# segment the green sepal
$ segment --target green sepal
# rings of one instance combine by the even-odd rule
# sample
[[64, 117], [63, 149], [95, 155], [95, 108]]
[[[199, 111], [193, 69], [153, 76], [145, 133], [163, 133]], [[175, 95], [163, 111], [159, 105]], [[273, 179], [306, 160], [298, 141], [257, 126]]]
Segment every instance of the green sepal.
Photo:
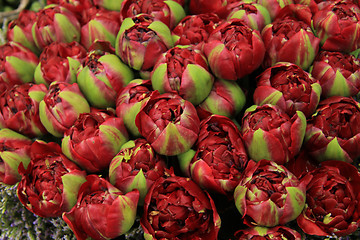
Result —
[[13, 40], [14, 42], [18, 42], [22, 44], [24, 46], [29, 49], [35, 54], [38, 56], [40, 53], [39, 49], [36, 46], [33, 42], [29, 41], [27, 37], [25, 35], [23, 30], [17, 25], [16, 24], [13, 28], [13, 35], [14, 39]]
[[7, 62], [16, 70], [17, 74], [23, 83], [26, 83], [33, 82], [34, 74], [37, 63], [32, 63], [28, 61], [23, 60], [15, 56], [6, 56], [5, 61]]
[[170, 9], [170, 10], [175, 18], [175, 21], [177, 25], [186, 15], [184, 9], [178, 2], [174, 1], [170, 0], [172, 1], [164, 1], [164, 3], [166, 3]]
[[300, 215], [303, 210], [305, 206], [306, 198], [306, 193], [303, 191], [298, 187], [286, 187], [287, 197], [288, 199], [291, 203], [292, 209], [291, 207], [293, 213], [289, 219], [287, 220], [291, 221], [295, 219]]
[[161, 63], [155, 68], [151, 76], [151, 80], [152, 86], [154, 90], [158, 90], [161, 94], [164, 93], [165, 93], [164, 84], [163, 86], [166, 76], [167, 78], [167, 63]]
[[81, 173], [76, 171], [75, 173], [70, 172], [62, 176], [61, 177], [63, 185], [63, 197], [64, 195], [67, 201], [66, 211], [70, 211], [72, 207], [76, 205], [79, 190], [82, 184], [86, 182], [86, 174], [78, 174]]
[[269, 152], [267, 143], [264, 138], [264, 131], [260, 128], [253, 133], [253, 137], [251, 142], [248, 147], [249, 154], [250, 156], [253, 160], [258, 162], [259, 161], [262, 159], [272, 160], [273, 159], [270, 152]]
[[316, 94], [319, 98], [320, 101], [320, 97], [322, 93], [322, 89], [320, 84], [317, 82], [316, 82], [311, 85], [312, 89]]
[[47, 116], [46, 111], [46, 103], [42, 100], [39, 105], [39, 114], [40, 120], [42, 124], [46, 129], [49, 133], [56, 137], [62, 137], [63, 135], [63, 133], [56, 130], [55, 130], [54, 126]]
[[68, 158], [73, 161], [74, 161], [70, 151], [69, 140], [70, 142], [70, 136], [66, 136], [64, 137], [63, 138], [61, 144], [62, 153]]
[[[107, 30], [105, 26], [101, 23], [95, 19], [93, 19], [89, 21], [88, 25], [88, 29], [90, 38], [90, 42], [88, 42], [89, 45], [97, 40], [105, 40], [109, 42], [112, 46], [114, 46], [116, 38], [116, 37], [114, 34]], [[104, 39], [100, 39], [98, 38], [92, 39], [92, 36], [98, 37], [99, 35], [102, 37], [106, 38]]]
[[342, 96], [349, 97], [350, 95], [350, 91], [348, 83], [346, 79], [343, 75], [339, 70], [336, 70], [335, 77], [333, 84], [330, 91], [329, 96]]
[[151, 23], [150, 23], [148, 27], [150, 29], [154, 31], [165, 44], [166, 45], [168, 49], [172, 48], [174, 45], [171, 32], [168, 26], [162, 22], [160, 21], [155, 21]]
[[339, 143], [337, 139], [337, 137], [334, 137], [329, 143], [326, 148], [325, 152], [322, 154], [317, 156], [318, 161], [334, 160], [343, 161], [347, 162], [346, 152], [343, 150]]
[[212, 89], [213, 85], [213, 78], [211, 74], [202, 67], [198, 65], [192, 64], [188, 64], [185, 69], [184, 73], [188, 73], [191, 79], [193, 79], [194, 84], [195, 92], [192, 96], [188, 96], [186, 100], [190, 101], [195, 106], [199, 104], [206, 99], [206, 98], [210, 93]]
[[[134, 26], [135, 24], [131, 17], [127, 17], [129, 18], [125, 18], [121, 24], [119, 31], [117, 35], [116, 41], [117, 43], [119, 39], [122, 34], [127, 30]], [[117, 49], [116, 52], [118, 52]]]
[[79, 60], [69, 57], [67, 57], [67, 58], [69, 65], [69, 71], [70, 79], [70, 83], [74, 83], [77, 82], [77, 77], [78, 71], [80, 67], [81, 64]]
[[45, 87], [49, 87], [49, 85], [44, 78], [41, 70], [41, 62], [39, 62], [39, 63], [36, 67], [34, 73], [34, 80], [36, 84], [43, 84], [47, 86]]
[[121, 5], [123, 1], [124, 0], [103, 0], [103, 2], [102, 7], [103, 7], [108, 10], [115, 11], [120, 11], [121, 9]]
[[77, 113], [89, 113], [90, 111], [90, 106], [85, 97], [77, 93], [69, 91], [62, 91], [59, 93], [59, 97], [69, 103], [75, 111]]
[[98, 87], [96, 83], [96, 78], [101, 81], [108, 86], [111, 86], [108, 79], [107, 79], [105, 74], [104, 73], [102, 77], [99, 73], [96, 77], [89, 68], [90, 67], [86, 66], [79, 72], [77, 79], [77, 82], [82, 92], [85, 96], [88, 101], [92, 106], [100, 108], [110, 107], [114, 105], [115, 103], [106, 99], [103, 95], [103, 93]]
[[58, 13], [54, 15], [54, 21], [56, 21], [58, 26], [61, 28], [61, 32], [64, 33], [63, 38], [64, 39], [57, 39], [58, 41], [62, 40], [68, 43], [75, 41], [80, 42], [80, 29], [76, 28], [76, 27], [64, 14]]
[[13, 173], [19, 177], [19, 180], [22, 178], [18, 172], [18, 167], [20, 163], [21, 162], [22, 162], [25, 170], [30, 162], [30, 156], [22, 155], [20, 155], [17, 153], [9, 151], [2, 151], [4, 152], [0, 152], [0, 159], [9, 166]]
[[180, 168], [183, 173], [184, 174], [189, 177], [190, 175], [190, 168], [189, 170], [190, 163], [195, 155], [196, 153], [196, 151], [192, 149], [191, 149], [186, 152], [178, 155], [177, 156]]
[[125, 87], [131, 80], [135, 79], [134, 78], [134, 74], [130, 67], [121, 61], [119, 57], [117, 55], [113, 54], [108, 54], [101, 56], [98, 61], [104, 66], [112, 69], [110, 70], [119, 76], [122, 76], [122, 80]]
[[144, 174], [142, 169], [140, 169], [136, 176], [134, 178], [130, 185], [126, 187], [126, 193], [131, 191], [135, 189], [138, 189], [140, 194], [139, 200], [139, 204], [142, 205], [143, 205], [145, 197], [148, 191], [146, 178]]
[[40, 102], [43, 100], [46, 94], [46, 92], [39, 90], [40, 91], [32, 90], [33, 91], [29, 91], [28, 95], [31, 96], [29, 97], [39, 103]]
[[104, 136], [105, 137], [107, 141], [106, 142], [111, 146], [111, 150], [112, 148], [115, 155], [117, 153], [120, 151], [121, 147], [124, 143], [128, 141], [127, 136], [124, 135], [120, 130], [115, 127], [103, 124], [99, 126], [99, 128], [100, 134]]

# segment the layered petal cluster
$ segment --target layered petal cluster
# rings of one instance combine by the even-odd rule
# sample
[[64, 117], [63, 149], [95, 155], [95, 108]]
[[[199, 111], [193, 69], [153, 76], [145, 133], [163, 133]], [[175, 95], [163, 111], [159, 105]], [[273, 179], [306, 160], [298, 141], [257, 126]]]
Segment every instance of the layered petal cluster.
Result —
[[109, 167], [109, 182], [112, 184], [124, 193], [128, 193], [134, 189], [138, 189], [140, 193], [139, 204], [143, 204], [146, 194], [155, 181], [159, 178], [163, 176], [166, 166], [164, 159], [157, 153], [154, 150], [146, 140], [142, 138], [137, 138], [137, 139], [129, 141], [122, 146], [120, 151], [112, 160]]
[[[97, 49], [95, 49], [88, 52], [82, 67], [80, 67], [77, 77], [77, 82], [82, 92], [91, 105], [98, 108], [114, 107], [116, 102], [117, 93], [121, 91], [134, 77], [134, 74], [130, 67], [120, 60], [118, 56], [112, 53]], [[102, 41], [99, 46], [103, 46]]]
[[46, 46], [53, 42], [64, 42], [69, 43], [75, 41], [80, 42], [80, 23], [75, 14], [66, 8], [62, 6], [54, 4], [50, 4], [40, 10], [34, 23], [32, 27], [32, 35], [35, 43], [37, 47], [41, 50]]
[[119, 94], [116, 101], [116, 115], [123, 119], [125, 126], [129, 132], [134, 136], [140, 137], [139, 131], [135, 124], [135, 120], [136, 116], [139, 112], [142, 107], [146, 102], [153, 91], [151, 81], [152, 80], [134, 79], [126, 86], [123, 89]]
[[75, 204], [77, 199], [77, 195], [81, 184], [85, 182], [86, 173], [82, 170], [74, 163], [68, 159], [62, 154], [60, 146], [53, 142], [45, 143], [40, 141], [36, 141], [31, 145], [30, 154], [31, 160], [26, 170], [22, 164], [20, 165], [19, 170], [22, 177], [17, 189], [17, 194], [21, 202], [28, 210], [41, 217], [60, 217], [62, 213], [70, 210]]
[[336, 160], [351, 162], [360, 156], [360, 104], [351, 98], [338, 96], [333, 96], [321, 101], [316, 112], [308, 121], [308, 125], [306, 131], [304, 145], [309, 153], [316, 159], [319, 161]]
[[146, 71], [150, 71], [162, 53], [173, 47], [173, 41], [170, 29], [163, 22], [156, 20], [151, 16], [146, 14], [142, 14], [129, 18], [125, 18], [121, 25], [120, 29], [117, 36], [115, 45], [116, 53], [122, 60], [132, 68], [136, 70]]
[[349, 53], [359, 48], [360, 46], [360, 10], [359, 6], [352, 2], [348, 1], [336, 1], [332, 2], [325, 7], [321, 9], [313, 16], [312, 23], [313, 28], [316, 34], [321, 40], [321, 49], [329, 51], [337, 51]]
[[326, 236], [335, 235], [339, 237], [345, 236], [354, 232], [358, 229], [360, 222], [360, 210], [359, 206], [360, 198], [359, 189], [360, 179], [360, 175], [357, 168], [350, 164], [345, 162], [329, 160], [321, 163], [321, 166], [305, 174], [303, 177], [310, 177], [311, 179], [306, 189], [306, 204], [304, 210], [297, 219], [298, 226], [308, 235]]
[[151, 81], [153, 89], [157, 90], [161, 93], [172, 93], [177, 94], [186, 100], [190, 101], [192, 104], [197, 105], [201, 103], [209, 94], [213, 85], [214, 79], [208, 67], [206, 58], [201, 51], [190, 45], [184, 46], [177, 46], [169, 50], [160, 56], [151, 74]]
[[72, 126], [78, 118], [81, 113], [86, 113], [90, 112], [90, 108], [89, 104], [76, 83], [71, 84], [58, 82], [59, 83], [54, 82], [50, 86], [48, 91], [44, 98], [39, 105], [39, 113], [41, 122], [44, 126], [48, 132], [57, 137], [62, 137], [65, 132]]
[[229, 80], [236, 80], [242, 78], [251, 73], [259, 67], [264, 59], [265, 51], [265, 47], [261, 37], [259, 31], [251, 29], [243, 20], [237, 19], [232, 19], [219, 25], [210, 35], [208, 41], [204, 46], [204, 52], [208, 60], [209, 65], [214, 75], [219, 78]]
[[8, 128], [4, 128], [0, 130], [0, 183], [8, 185], [13, 185], [21, 180], [21, 176], [17, 170], [21, 162], [26, 169], [30, 161], [30, 147], [32, 143], [31, 139]]
[[34, 72], [39, 60], [37, 56], [30, 50], [19, 43], [11, 41], [13, 42], [8, 42], [0, 46], [0, 81], [6, 82], [7, 84], [12, 85], [33, 82], [34, 76]]
[[132, 17], [142, 13], [151, 15], [154, 19], [162, 22], [167, 25], [171, 30], [186, 16], [185, 11], [180, 3], [176, 1], [162, 0], [123, 0], [121, 4], [120, 16], [121, 22], [126, 18]]
[[76, 41], [70, 43], [56, 42], [50, 44], [45, 47], [40, 55], [39, 59], [39, 63], [36, 68], [34, 74], [34, 79], [35, 83], [40, 84], [42, 83], [48, 86], [53, 82], [60, 82], [75, 83], [77, 80], [77, 72], [79, 68], [85, 59], [86, 55], [86, 49]]
[[322, 90], [322, 96], [325, 98], [333, 96], [340, 96], [349, 97], [354, 96], [359, 93], [360, 89], [360, 63], [359, 59], [352, 55], [344, 53], [339, 52], [321, 51], [317, 56], [314, 61], [311, 69], [311, 73], [313, 77], [319, 80]]
[[217, 239], [218, 233], [220, 228], [221, 222], [220, 218], [213, 201], [209, 194], [203, 191], [198, 185], [188, 178], [173, 176], [165, 178], [159, 178], [151, 187], [145, 199], [144, 212], [140, 222], [143, 229], [145, 239], [153, 240], [158, 239], [184, 239], [188, 240], [193, 239]]
[[135, 190], [128, 193], [124, 194], [118, 189], [112, 185], [106, 180], [96, 175], [88, 175], [86, 178], [86, 182], [82, 184], [79, 190], [77, 201], [74, 207], [63, 215], [64, 220], [74, 233], [78, 240], [95, 239], [102, 240], [113, 239], [118, 237], [130, 230], [135, 221], [139, 196], [139, 192]]
[[47, 87], [43, 84], [39, 85], [35, 85], [31, 83], [27, 83], [20, 85], [16, 85], [0, 94], [0, 128], [9, 128], [30, 138], [42, 136], [47, 132], [40, 120], [39, 113], [39, 104], [47, 92]]
[[87, 17], [89, 9], [93, 7], [95, 2], [94, 0], [46, 0], [48, 6], [53, 4], [62, 6], [71, 11], [76, 17], [79, 21], [81, 26], [82, 25], [83, 25], [85, 21], [83, 20], [87, 18]]
[[105, 110], [103, 111], [93, 111], [89, 113], [82, 113], [71, 128], [64, 134], [64, 138], [62, 140], [62, 150], [65, 155], [88, 172], [93, 173], [107, 169], [113, 157], [119, 152], [122, 145], [128, 141], [128, 134], [122, 120], [110, 112]]
[[265, 26], [261, 34], [265, 45], [266, 51], [264, 62], [262, 63], [263, 67], [267, 68], [274, 65], [278, 62], [290, 62], [299, 66], [305, 70], [310, 67], [319, 50], [320, 39], [314, 35], [309, 25], [304, 22], [292, 19], [293, 18], [286, 18], [284, 19], [278, 19]]
[[195, 108], [189, 101], [185, 100], [178, 95], [169, 93], [161, 94], [155, 91], [140, 110], [135, 119], [135, 123], [141, 135], [149, 142], [156, 152], [163, 155], [172, 156], [186, 152], [193, 146], [197, 139], [199, 133], [200, 121]]
[[174, 41], [174, 45], [197, 45], [201, 50], [203, 45], [207, 41], [209, 36], [216, 27], [220, 24], [221, 20], [216, 14], [212, 13], [203, 13], [205, 14], [192, 15], [188, 15], [181, 20], [176, 27], [172, 30], [172, 34]]
[[184, 171], [200, 186], [209, 191], [219, 193], [225, 195], [232, 195], [235, 188], [239, 183], [242, 172], [245, 168], [248, 162], [248, 158], [246, 152], [240, 133], [237, 127], [229, 118], [218, 115], [211, 115], [211, 116], [201, 121], [199, 137], [193, 151], [192, 157], [188, 163], [181, 159]]
[[262, 160], [257, 163], [251, 161], [245, 170], [244, 175], [238, 186], [236, 188], [234, 194], [235, 204], [240, 213], [243, 217], [244, 223], [250, 226], [258, 226], [273, 227], [279, 225], [283, 225], [297, 218], [304, 208], [306, 199], [306, 180], [301, 181], [283, 166], [267, 160]]
[[266, 104], [261, 106], [253, 105], [247, 109], [242, 119], [242, 125], [241, 130], [246, 148], [250, 158], [256, 161], [264, 159], [270, 160], [275, 162], [278, 164], [284, 164], [294, 157], [298, 154], [302, 145], [306, 128], [306, 119], [304, 114], [300, 111], [298, 111], [291, 117], [278, 107], [274, 105]]
[[298, 111], [302, 111], [307, 118], [311, 116], [315, 111], [320, 100], [322, 89], [318, 81], [298, 66], [292, 63], [280, 62], [267, 69], [257, 77], [257, 86], [254, 92], [253, 97], [254, 103], [257, 105], [271, 104], [276, 105], [286, 112], [289, 116], [293, 116]]

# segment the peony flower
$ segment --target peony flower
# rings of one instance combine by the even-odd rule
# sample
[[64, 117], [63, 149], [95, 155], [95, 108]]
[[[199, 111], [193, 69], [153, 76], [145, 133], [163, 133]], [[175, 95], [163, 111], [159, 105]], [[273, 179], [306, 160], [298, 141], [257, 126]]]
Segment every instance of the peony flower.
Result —
[[322, 90], [322, 96], [325, 98], [333, 96], [342, 96], [346, 97], [355, 96], [360, 90], [360, 62], [357, 58], [352, 55], [347, 54], [338, 52], [321, 51], [317, 56], [314, 61], [310, 71], [313, 77], [319, 80]]
[[350, 163], [358, 157], [360, 156], [360, 104], [351, 98], [336, 96], [334, 96], [321, 101], [315, 114], [309, 119], [304, 141], [304, 145], [306, 149], [313, 157], [319, 161], [334, 160], [346, 161]]
[[312, 20], [312, 24], [314, 31], [321, 41], [321, 45], [322, 50], [333, 51], [337, 51], [349, 53], [359, 48], [360, 46], [360, 10], [359, 6], [351, 2], [347, 1], [336, 1], [321, 9], [314, 15]]
[[257, 86], [253, 95], [253, 100], [256, 105], [271, 104], [276, 105], [286, 112], [289, 116], [293, 116], [298, 111], [302, 111], [307, 118], [311, 116], [315, 111], [320, 100], [321, 92], [321, 87], [318, 81], [298, 66], [292, 63], [280, 62], [267, 69], [257, 77]]
[[212, 13], [203, 13], [205, 14], [192, 15], [188, 15], [184, 17], [172, 31], [172, 35], [174, 40], [174, 45], [197, 45], [199, 49], [202, 49], [203, 44], [207, 41], [209, 36], [216, 27], [220, 24], [221, 20], [216, 14]]
[[151, 83], [151, 80], [134, 79], [126, 86], [123, 89], [119, 94], [116, 101], [116, 115], [123, 119], [125, 126], [129, 132], [134, 136], [139, 137], [140, 135], [139, 131], [135, 124], [135, 119], [137, 115], [142, 107], [146, 102], [153, 91]]
[[44, 98], [39, 104], [39, 114], [41, 122], [48, 132], [57, 137], [62, 137], [65, 132], [72, 127], [75, 122], [78, 118], [81, 113], [86, 113], [90, 112], [90, 107], [87, 101], [81, 92], [77, 84], [75, 83], [71, 84], [58, 82], [60, 83], [53, 82], [50, 86], [48, 91]]
[[197, 111], [200, 118], [203, 119], [213, 114], [217, 115], [221, 115], [230, 118], [236, 117], [240, 112], [244, 106], [246, 101], [246, 95], [236, 81], [230, 81], [219, 79], [215, 79], [213, 87], [210, 93], [204, 101], [200, 103], [197, 107]]
[[0, 77], [1, 81], [5, 82], [11, 86], [17, 84], [21, 84], [26, 83], [33, 82], [34, 76], [34, 72], [39, 60], [37, 56], [31, 51], [27, 48], [16, 42], [8, 42], [0, 46]]
[[198, 185], [207, 190], [225, 195], [232, 195], [235, 188], [238, 184], [242, 173], [248, 163], [248, 159], [241, 135], [236, 125], [231, 120], [226, 117], [218, 115], [211, 115], [211, 116], [201, 121], [199, 137], [197, 142], [193, 149], [194, 152], [188, 160], [180, 155], [180, 164], [182, 167], [184, 172], [192, 178]]
[[243, 217], [244, 223], [250, 226], [258, 226], [273, 227], [279, 225], [283, 225], [297, 218], [302, 211], [305, 205], [306, 195], [306, 185], [308, 178], [301, 181], [297, 179], [294, 175], [283, 166], [267, 160], [260, 160], [258, 163], [250, 162], [245, 171], [242, 179], [236, 188], [234, 194], [235, 204], [240, 213]]
[[31, 83], [28, 83], [20, 85], [15, 85], [11, 88], [0, 94], [0, 128], [8, 128], [24, 135], [31, 138], [41, 136], [47, 132], [40, 120], [39, 113], [39, 104], [45, 95], [47, 91], [46, 86], [42, 84], [40, 85], [35, 85]]
[[176, 1], [154, 0], [123, 0], [120, 12], [120, 20], [122, 21], [126, 18], [133, 17], [139, 14], [148, 14], [154, 18], [154, 20], [160, 21], [167, 25], [172, 30], [179, 22], [181, 20], [186, 16], [185, 11], [182, 6]]
[[298, 225], [306, 234], [320, 236], [328, 236], [335, 235], [339, 237], [345, 236], [354, 232], [358, 229], [360, 222], [360, 210], [359, 206], [360, 198], [359, 190], [360, 176], [358, 169], [351, 164], [339, 161], [329, 161], [321, 162], [321, 166], [308, 173], [304, 174], [303, 178], [308, 177], [312, 178], [306, 188], [306, 204], [304, 209], [297, 219]]
[[284, 112], [278, 107], [274, 105], [266, 104], [265, 105], [259, 106], [253, 105], [246, 110], [242, 120], [241, 132], [243, 136], [244, 143], [247, 149], [250, 158], [256, 161], [264, 159], [270, 160], [282, 165], [284, 164], [294, 157], [299, 153], [304, 138], [306, 127], [306, 119], [304, 115], [301, 111], [298, 111], [291, 117]]
[[80, 25], [79, 21], [76, 17], [71, 11], [64, 7], [55, 4], [51, 4], [40, 10], [34, 23], [32, 27], [32, 35], [35, 43], [37, 47], [41, 50], [46, 46], [53, 42], [62, 42], [69, 43], [75, 41], [79, 42], [80, 38]]
[[64, 138], [62, 140], [62, 151], [68, 158], [76, 163], [88, 172], [91, 173], [99, 172], [108, 168], [113, 157], [119, 152], [122, 145], [128, 141], [128, 135], [125, 127], [124, 127], [122, 119], [116, 117], [109, 111], [103, 110], [105, 111], [93, 111], [89, 113], [82, 113], [71, 128], [64, 134]]
[[40, 55], [39, 59], [39, 63], [36, 68], [34, 74], [34, 79], [37, 84], [44, 83], [47, 87], [53, 82], [58, 82], [75, 83], [77, 78], [77, 72], [79, 68], [84, 60], [86, 56], [86, 49], [76, 41], [70, 43], [54, 42], [45, 47]]
[[151, 81], [153, 89], [157, 90], [161, 93], [176, 93], [186, 100], [190, 101], [192, 104], [197, 105], [201, 103], [209, 94], [212, 88], [214, 79], [208, 68], [207, 60], [200, 50], [198, 50], [193, 47], [188, 45], [189, 46], [178, 46], [170, 49], [160, 56], [151, 74]]
[[63, 215], [64, 220], [74, 233], [77, 240], [96, 239], [103, 240], [116, 238], [129, 231], [135, 221], [139, 196], [139, 192], [135, 190], [125, 194], [112, 185], [106, 180], [96, 175], [88, 175], [86, 178], [86, 182], [82, 184], [79, 190], [77, 201], [74, 207]]
[[30, 161], [30, 145], [32, 144], [32, 140], [27, 137], [12, 130], [7, 128], [0, 129], [0, 183], [8, 185], [13, 185], [21, 180], [21, 176], [18, 171], [18, 168], [21, 162], [23, 166], [26, 169]]
[[290, 18], [283, 19], [279, 19], [265, 26], [261, 34], [266, 50], [265, 58], [262, 64], [265, 69], [274, 65], [278, 62], [290, 62], [299, 66], [305, 70], [309, 68], [318, 52], [319, 48], [320, 39], [314, 35], [309, 25], [304, 22], [295, 20]]
[[127, 143], [123, 144], [120, 151], [112, 160], [109, 167], [109, 182], [112, 184], [124, 193], [127, 193], [135, 189], [138, 189], [140, 193], [139, 204], [143, 204], [147, 192], [156, 180], [164, 175], [164, 171], [166, 167], [164, 159], [154, 151], [150, 144], [144, 138], [137, 138], [137, 139], [128, 141]]
[[204, 52], [208, 60], [210, 68], [215, 76], [222, 79], [231, 80], [237, 80], [251, 73], [259, 67], [263, 60], [265, 52], [265, 48], [259, 32], [250, 28], [244, 21], [237, 19], [232, 19], [219, 25], [211, 34], [208, 39], [208, 41], [204, 46]]
[[185, 100], [179, 96], [171, 93], [160, 94], [156, 91], [150, 97], [140, 110], [135, 119], [135, 123], [141, 135], [149, 142], [156, 152], [163, 155], [172, 156], [188, 151], [194, 144], [198, 137], [200, 121], [197, 115], [195, 107], [190, 102]]
[[145, 200], [144, 211], [140, 222], [143, 229], [145, 239], [217, 239], [218, 233], [221, 225], [221, 221], [212, 198], [190, 179], [176, 176], [170, 176], [166, 178], [160, 178], [153, 184], [148, 193]]
[[126, 18], [122, 23], [119, 32], [117, 36], [115, 45], [116, 53], [122, 60], [132, 68], [144, 72], [151, 71], [160, 55], [173, 47], [173, 42], [170, 30], [165, 24], [160, 21], [154, 20], [153, 16], [143, 14], [130, 18]]
[[80, 185], [85, 182], [86, 173], [62, 154], [60, 146], [53, 142], [46, 143], [39, 141], [35, 141], [31, 146], [30, 152], [31, 160], [25, 171], [23, 164], [19, 165], [19, 171], [22, 177], [17, 189], [17, 194], [21, 202], [28, 210], [41, 217], [60, 217], [62, 213], [70, 210], [75, 205]]

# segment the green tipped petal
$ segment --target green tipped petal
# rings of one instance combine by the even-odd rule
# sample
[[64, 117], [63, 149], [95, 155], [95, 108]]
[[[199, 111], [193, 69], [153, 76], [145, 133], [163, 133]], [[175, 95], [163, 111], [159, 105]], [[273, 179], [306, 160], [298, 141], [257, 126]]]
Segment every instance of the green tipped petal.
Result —
[[186, 15], [186, 14], [183, 8], [178, 2], [174, 1], [164, 1], [168, 6], [170, 9], [170, 10], [175, 18], [175, 20], [176, 24], [180, 22]]
[[164, 85], [163, 84], [165, 83], [165, 79], [167, 76], [167, 64], [165, 63], [161, 63], [163, 64], [160, 64], [155, 68], [153, 74], [152, 72], [151, 80], [152, 86], [154, 90], [158, 90], [161, 93], [165, 93]]
[[70, 83], [75, 83], [77, 80], [77, 74], [81, 64], [79, 60], [74, 59], [70, 57], [67, 57], [69, 64], [69, 68], [70, 80], [71, 78]]
[[154, 21], [147, 27], [150, 29], [154, 31], [166, 45], [168, 49], [172, 48], [174, 45], [171, 32], [167, 25], [162, 22], [158, 21]]
[[41, 101], [39, 105], [39, 112], [40, 120], [43, 125], [49, 133], [56, 137], [62, 137], [63, 135], [63, 133], [58, 131], [55, 129], [53, 124], [50, 120], [46, 113], [46, 103], [43, 101]]
[[73, 159], [70, 152], [70, 145], [69, 147], [70, 136], [65, 136], [62, 140], [61, 147], [63, 154], [71, 160], [73, 161]]
[[213, 84], [213, 78], [211, 74], [203, 68], [200, 66], [193, 64], [188, 64], [184, 72], [184, 74], [188, 74], [191, 79], [193, 79], [193, 84], [194, 82], [193, 88], [195, 92], [189, 96], [185, 96], [186, 100], [190, 101], [192, 104], [197, 105], [204, 101], [206, 97], [210, 94]]
[[349, 86], [347, 81], [343, 75], [339, 70], [337, 70], [335, 75], [335, 79], [334, 80], [333, 85], [328, 95], [331, 96], [343, 96], [348, 97], [351, 95], [350, 92]]
[[107, 143], [111, 145], [111, 149], [113, 149], [115, 154], [119, 152], [122, 145], [128, 140], [126, 136], [118, 129], [115, 127], [103, 124], [99, 126], [99, 128], [100, 134], [104, 136], [104, 139], [108, 140]]
[[134, 178], [132, 182], [128, 187], [127, 185], [126, 193], [131, 191], [135, 189], [138, 189], [140, 193], [139, 203], [143, 205], [144, 201], [146, 195], [148, 191], [147, 181], [142, 169], [140, 169], [140, 170], [136, 176]]
[[[56, 21], [58, 25], [61, 29], [61, 31], [64, 35], [62, 38], [63, 41], [70, 43], [70, 42], [75, 41], [80, 42], [80, 24], [78, 29], [69, 19], [68, 19], [66, 15], [62, 14], [55, 14], [54, 19], [54, 21]], [[57, 39], [60, 40], [62, 40], [61, 39]]]
[[288, 199], [287, 199], [290, 203], [290, 207], [291, 205], [292, 213], [290, 217], [289, 215], [289, 221], [291, 221], [295, 219], [300, 215], [303, 210], [305, 206], [306, 195], [305, 191], [304, 191], [298, 187], [286, 187], [286, 188]]
[[36, 84], [45, 84], [47, 88], [49, 85], [43, 77], [41, 69], [41, 62], [40, 62], [35, 69], [34, 74], [34, 80]]
[[17, 74], [23, 83], [33, 82], [34, 74], [36, 67], [37, 67], [37, 63], [32, 63], [28, 61], [26, 61], [14, 56], [7, 56], [5, 61], [13, 66], [16, 70]]
[[186, 176], [190, 176], [190, 170], [189, 168], [191, 160], [192, 160], [196, 153], [196, 151], [192, 149], [191, 149], [186, 152], [178, 155], [177, 157], [179, 162], [180, 168], [182, 171]]
[[268, 145], [265, 139], [264, 138], [264, 132], [263, 130], [259, 128], [254, 132], [252, 140], [249, 146], [248, 147], [249, 154], [252, 159], [256, 161], [260, 161], [262, 159], [272, 160], [272, 156], [270, 152], [269, 153]]
[[324, 153], [318, 156], [317, 155], [317, 159], [320, 161], [333, 160], [343, 161], [347, 162], [348, 157], [346, 152], [342, 149], [337, 139], [337, 137], [336, 137], [332, 140], [331, 140], [329, 144], [328, 144]]
[[70, 211], [72, 207], [76, 205], [77, 200], [78, 192], [81, 186], [86, 180], [85, 173], [83, 174], [79, 174], [79, 172], [71, 173], [69, 173], [62, 176], [61, 176], [63, 184], [63, 192], [67, 203], [67, 207], [66, 211]]

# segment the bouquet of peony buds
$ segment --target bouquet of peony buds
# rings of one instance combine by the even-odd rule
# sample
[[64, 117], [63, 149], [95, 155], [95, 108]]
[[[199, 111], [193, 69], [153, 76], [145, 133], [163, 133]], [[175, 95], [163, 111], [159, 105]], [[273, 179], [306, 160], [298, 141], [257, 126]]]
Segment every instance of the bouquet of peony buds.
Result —
[[[353, 0], [228, 0], [47, 0], [43, 6], [33, 9], [34, 1], [19, 10], [15, 19], [4, 21], [4, 42], [0, 47], [0, 199], [0, 239], [135, 240], [168, 240], [317, 239], [360, 239], [360, 82], [360, 2]], [[1, 17], [7, 9], [0, 3]]]

